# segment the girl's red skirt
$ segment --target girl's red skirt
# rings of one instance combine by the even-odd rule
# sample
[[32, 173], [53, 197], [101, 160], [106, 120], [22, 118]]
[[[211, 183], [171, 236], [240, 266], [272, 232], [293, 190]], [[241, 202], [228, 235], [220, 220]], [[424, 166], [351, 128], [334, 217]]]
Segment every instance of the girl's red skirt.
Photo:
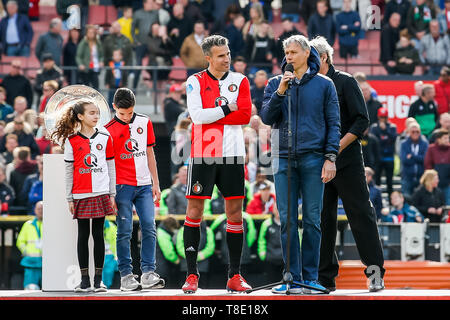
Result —
[[114, 211], [111, 205], [110, 196], [107, 194], [98, 196], [81, 199], [74, 199], [74, 212], [73, 219], [82, 219], [99, 218], [104, 217], [107, 215], [115, 215]]

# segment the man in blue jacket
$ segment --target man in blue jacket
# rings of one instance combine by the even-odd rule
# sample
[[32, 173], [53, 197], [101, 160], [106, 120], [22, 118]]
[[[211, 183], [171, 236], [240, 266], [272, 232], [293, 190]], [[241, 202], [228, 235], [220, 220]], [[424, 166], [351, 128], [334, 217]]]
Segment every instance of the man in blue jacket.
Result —
[[403, 195], [407, 198], [411, 197], [415, 189], [419, 184], [420, 179], [424, 171], [424, 163], [426, 152], [428, 148], [428, 143], [421, 135], [420, 125], [416, 123], [412, 123], [409, 127], [409, 137], [401, 143], [400, 153], [402, 185], [402, 189]]
[[30, 47], [33, 36], [33, 30], [30, 22], [28, 16], [18, 13], [18, 5], [16, 1], [8, 1], [6, 7], [8, 15], [0, 21], [0, 39], [2, 47], [2, 52], [8, 56], [30, 56]]
[[[318, 282], [318, 270], [321, 235], [320, 222], [324, 184], [333, 179], [336, 173], [335, 160], [339, 149], [340, 129], [340, 119], [338, 99], [334, 84], [328, 77], [318, 74], [320, 63], [317, 51], [310, 46], [307, 39], [300, 35], [293, 35], [283, 42], [286, 60], [282, 65], [283, 74], [270, 79], [265, 90], [261, 116], [262, 121], [272, 127], [272, 166], [276, 189], [277, 206], [279, 210], [281, 221], [281, 237], [285, 266], [287, 262], [287, 224], [290, 223], [290, 257], [289, 269], [294, 281], [325, 290]], [[287, 175], [288, 158], [288, 89], [291, 97], [291, 134], [292, 138], [291, 161], [291, 176]], [[303, 235], [302, 244], [300, 248], [297, 226], [298, 218], [297, 202], [300, 195], [302, 196], [302, 213]], [[283, 284], [272, 289], [276, 293], [286, 293], [287, 286]], [[290, 293], [302, 293], [302, 288], [295, 284], [290, 287]], [[289, 222], [287, 220], [287, 209], [288, 195], [292, 203]], [[284, 71], [286, 64], [293, 64], [294, 72]], [[304, 293], [317, 293], [321, 291], [303, 288]], [[290, 196], [287, 189], [288, 178], [291, 183]], [[293, 83], [289, 89], [289, 81]]]
[[343, 0], [343, 11], [339, 13], [336, 17], [336, 26], [339, 37], [339, 49], [340, 57], [346, 59], [350, 56], [352, 58], [356, 58], [358, 55], [358, 47], [359, 35], [361, 28], [361, 20], [359, 14], [355, 11], [351, 9], [352, 0]]

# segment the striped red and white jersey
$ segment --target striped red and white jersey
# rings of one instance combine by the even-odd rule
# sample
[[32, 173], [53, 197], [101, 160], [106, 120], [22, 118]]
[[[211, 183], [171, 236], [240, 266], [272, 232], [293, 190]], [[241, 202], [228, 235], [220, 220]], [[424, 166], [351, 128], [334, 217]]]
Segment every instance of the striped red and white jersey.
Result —
[[[248, 124], [250, 120], [252, 106], [249, 81], [244, 75], [234, 72], [228, 72], [220, 79], [216, 79], [208, 70], [204, 70], [189, 77], [186, 84], [187, 102], [188, 111], [193, 123], [191, 137], [191, 157], [196, 158], [218, 158], [240, 156], [245, 157], [245, 147], [242, 126]], [[230, 113], [228, 104], [236, 103], [239, 109]]]
[[116, 171], [116, 183], [137, 186], [149, 185], [152, 184], [152, 179], [148, 164], [147, 147], [153, 147], [155, 144], [155, 137], [152, 122], [147, 116], [140, 114], [134, 113], [129, 123], [122, 122], [116, 115], [105, 127], [113, 137]]
[[72, 162], [74, 166], [73, 177], [73, 183], [72, 192], [73, 194], [109, 192], [109, 186], [110, 180], [108, 172], [107, 160], [114, 160], [114, 151], [112, 138], [106, 131], [98, 130], [89, 138], [80, 133], [75, 134], [66, 139], [64, 149], [64, 160], [67, 162]]

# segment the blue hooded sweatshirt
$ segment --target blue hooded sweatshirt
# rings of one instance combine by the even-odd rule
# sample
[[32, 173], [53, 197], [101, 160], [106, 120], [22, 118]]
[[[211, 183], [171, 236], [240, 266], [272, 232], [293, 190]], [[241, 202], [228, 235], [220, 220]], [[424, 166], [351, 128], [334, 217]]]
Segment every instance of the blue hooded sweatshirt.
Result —
[[[307, 62], [309, 68], [300, 81], [294, 81], [290, 89], [291, 99], [292, 156], [295, 157], [307, 152], [333, 153], [337, 155], [340, 143], [340, 115], [339, 104], [335, 86], [331, 79], [318, 73], [320, 66], [319, 56], [315, 48], [311, 47], [310, 55]], [[288, 153], [288, 97], [278, 95], [277, 90], [283, 75], [279, 75], [270, 79], [265, 89], [263, 103], [260, 115], [263, 122], [272, 127], [272, 155], [276, 157], [287, 157]], [[281, 66], [283, 74], [286, 63], [284, 58]]]

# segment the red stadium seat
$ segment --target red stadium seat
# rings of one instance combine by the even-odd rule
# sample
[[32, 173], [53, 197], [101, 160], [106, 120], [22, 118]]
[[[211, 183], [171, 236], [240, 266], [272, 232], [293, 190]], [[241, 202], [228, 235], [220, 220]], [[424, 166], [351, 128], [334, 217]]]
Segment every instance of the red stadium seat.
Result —
[[115, 7], [111, 5], [107, 6], [99, 5], [91, 5], [89, 6], [89, 10], [88, 23], [91, 24], [98, 25], [102, 25], [106, 24], [111, 25], [111, 23], [117, 19], [117, 11]]
[[[170, 80], [179, 81], [185, 81], [187, 78], [187, 74], [186, 70], [180, 69], [175, 69], [170, 72], [169, 77]], [[178, 57], [175, 57], [172, 59], [173, 63], [173, 67], [183, 67], [185, 66], [182, 60]]]

